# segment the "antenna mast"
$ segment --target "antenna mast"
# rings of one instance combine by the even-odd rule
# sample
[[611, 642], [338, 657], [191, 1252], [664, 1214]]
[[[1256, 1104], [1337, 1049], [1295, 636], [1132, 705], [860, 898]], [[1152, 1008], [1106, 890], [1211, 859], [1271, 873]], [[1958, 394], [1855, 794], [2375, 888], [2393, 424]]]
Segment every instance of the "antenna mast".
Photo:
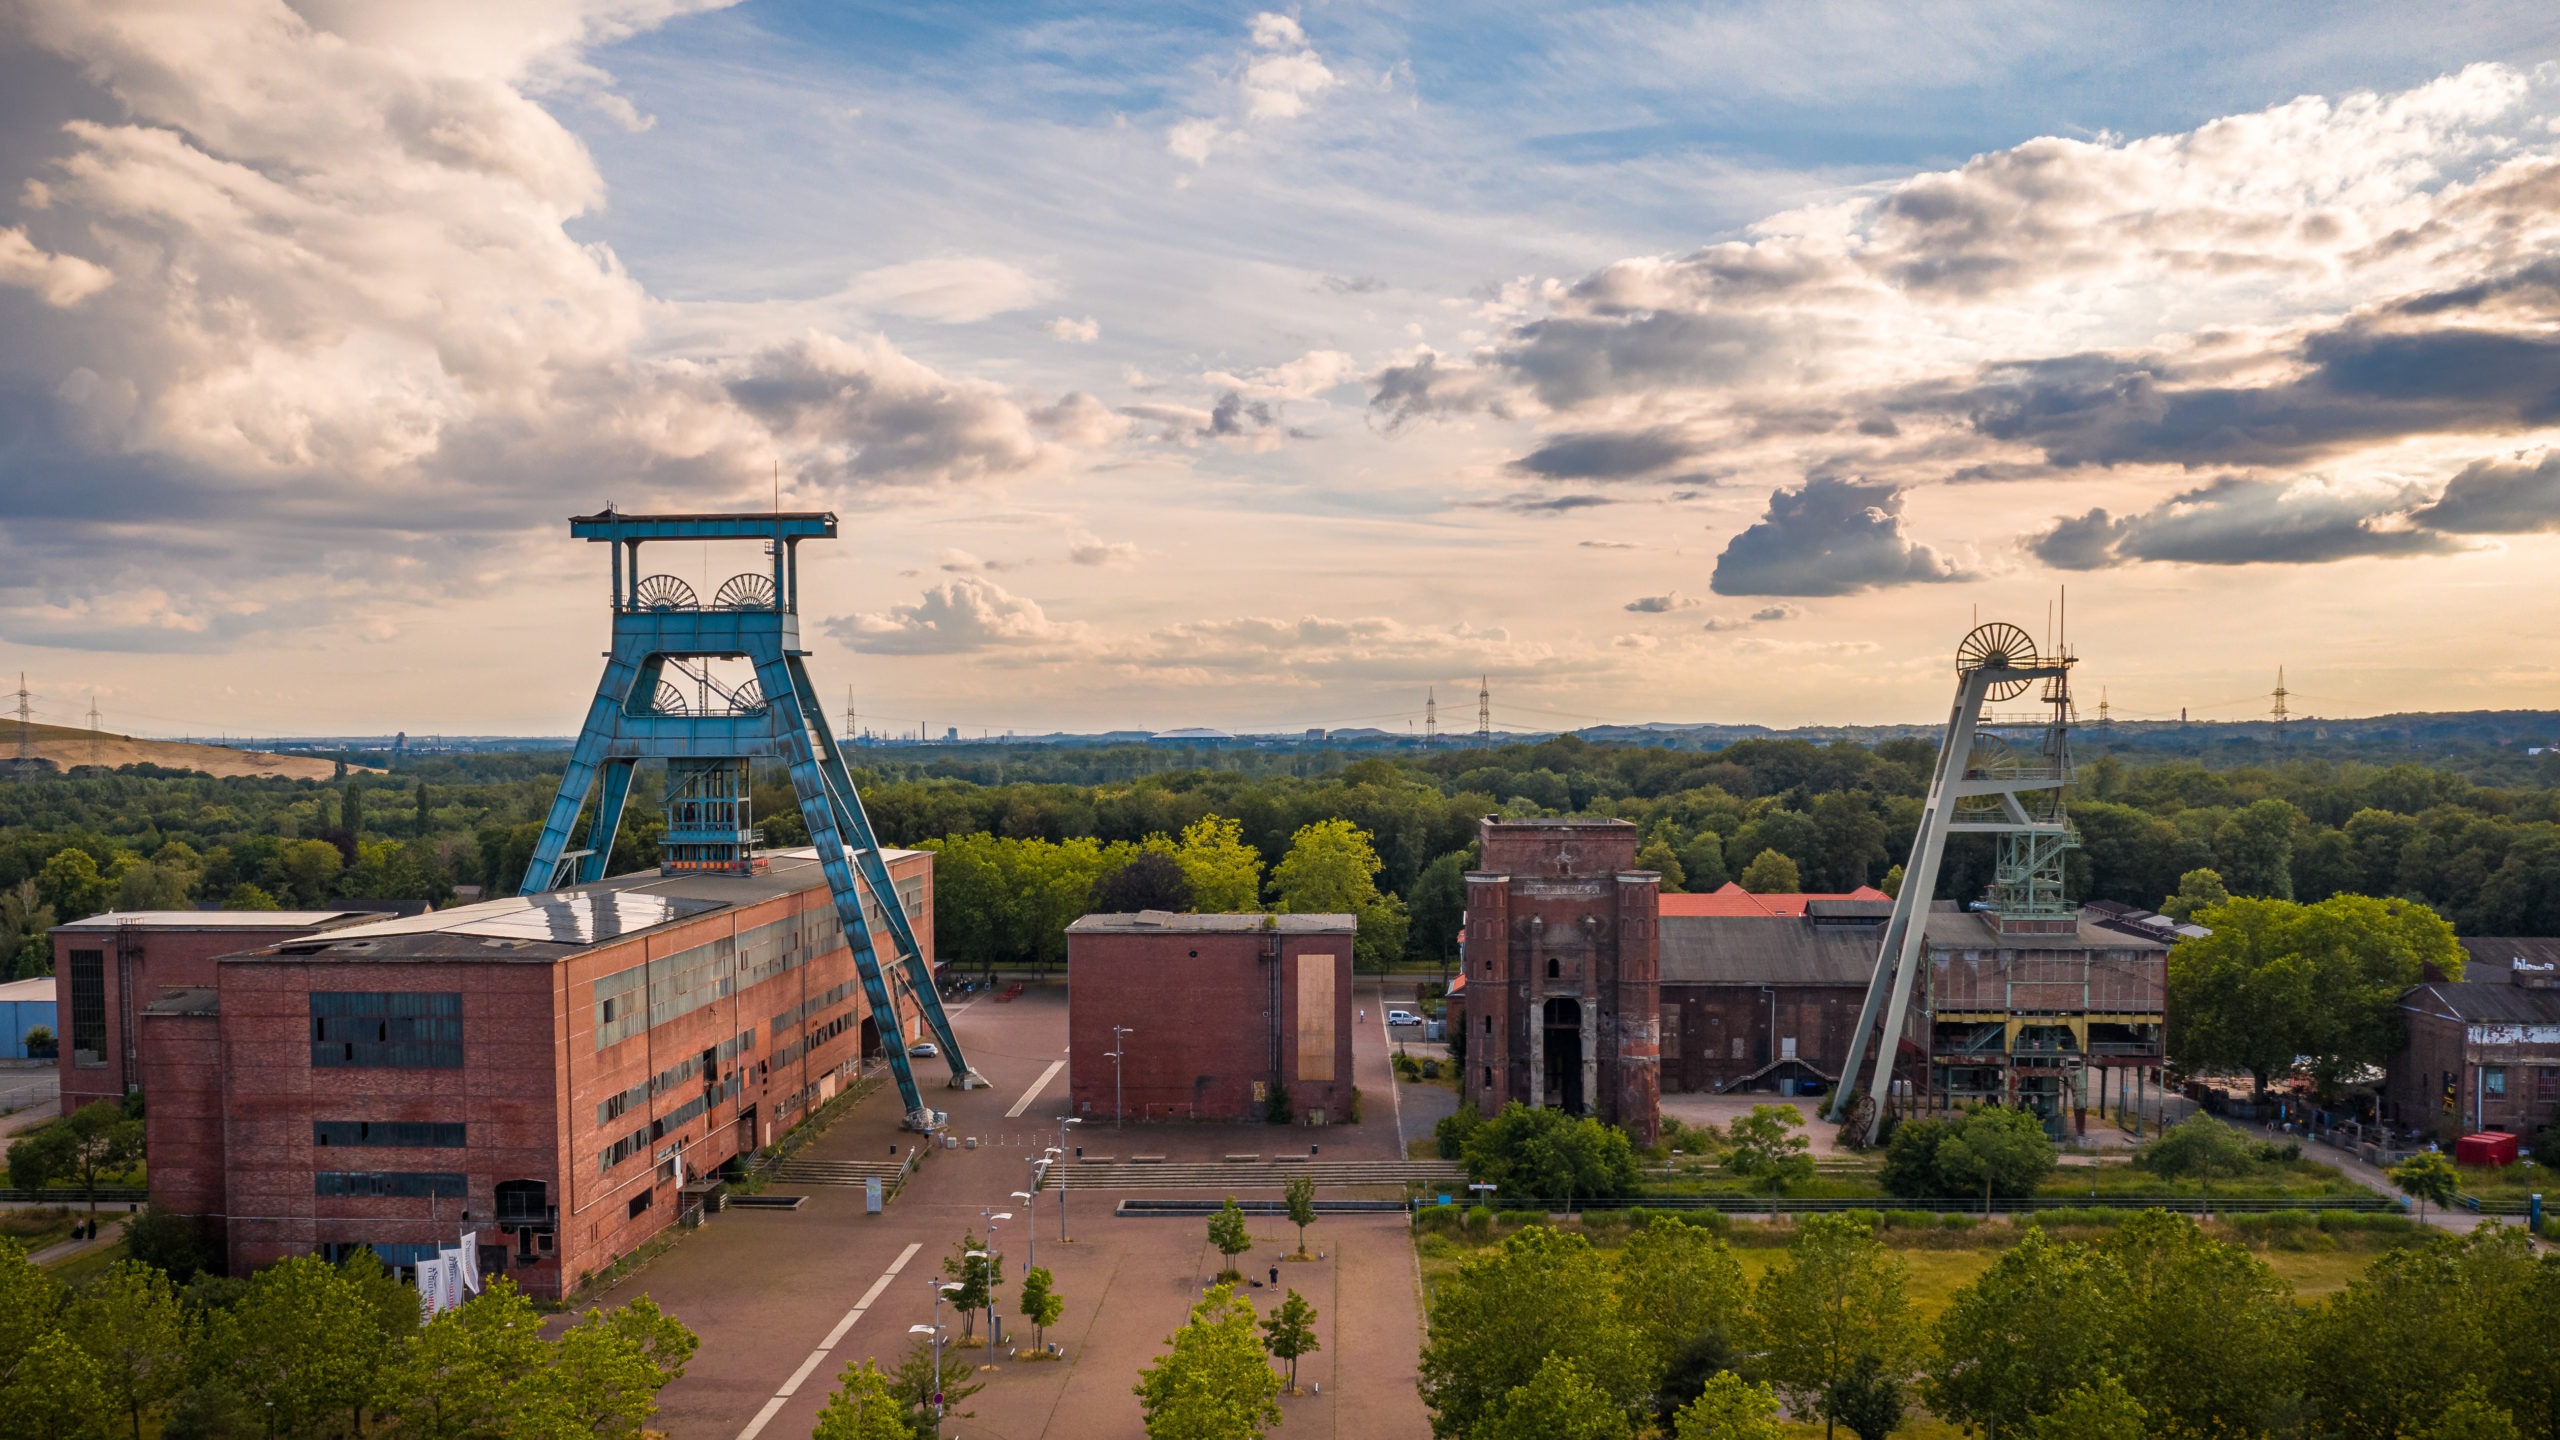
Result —
[[2278, 682], [2272, 694], [2273, 705], [2270, 712], [2279, 765], [2283, 763], [2288, 753], [2288, 733], [2290, 716], [2287, 702], [2290, 693], [2285, 685], [2284, 668], [2280, 664]]
[[22, 670], [18, 689], [16, 713], [18, 724], [18, 737], [16, 759], [16, 776], [22, 780], [30, 773], [31, 751], [31, 696], [26, 684], [26, 675]]
[[1477, 749], [1489, 749], [1491, 741], [1489, 675], [1480, 679], [1480, 684], [1476, 739]]
[[91, 733], [89, 745], [90, 755], [90, 762], [93, 767], [101, 764], [100, 743], [100, 714], [93, 691], [91, 695], [91, 704], [88, 711], [89, 726]]
[[1427, 691], [1426, 708], [1424, 720], [1424, 743], [1426, 750], [1436, 747], [1437, 730], [1436, 709], [1436, 687]]

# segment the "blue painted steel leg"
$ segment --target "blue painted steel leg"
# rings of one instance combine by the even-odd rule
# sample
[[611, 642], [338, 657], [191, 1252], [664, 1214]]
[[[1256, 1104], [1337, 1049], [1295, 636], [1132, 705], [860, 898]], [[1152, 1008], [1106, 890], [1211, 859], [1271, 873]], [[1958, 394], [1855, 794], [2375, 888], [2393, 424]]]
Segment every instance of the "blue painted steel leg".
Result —
[[861, 899], [807, 734], [800, 698], [780, 655], [759, 659], [758, 677], [782, 740], [793, 783], [872, 1014], [890, 1019], [881, 1040], [910, 1117], [927, 1110], [909, 1064], [904, 1036], [895, 1032], [896, 1011], [871, 938]]
[[590, 821], [585, 847], [590, 853], [580, 858], [576, 868], [576, 883], [595, 883], [606, 875], [636, 762], [626, 759], [608, 759], [602, 767], [595, 811]]

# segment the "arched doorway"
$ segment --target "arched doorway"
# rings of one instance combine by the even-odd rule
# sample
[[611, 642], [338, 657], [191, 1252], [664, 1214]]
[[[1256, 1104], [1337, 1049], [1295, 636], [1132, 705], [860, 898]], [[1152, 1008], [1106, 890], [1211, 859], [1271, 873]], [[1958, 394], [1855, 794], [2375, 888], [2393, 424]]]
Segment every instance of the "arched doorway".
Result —
[[1544, 1092], [1550, 1105], [1577, 1117], [1587, 1113], [1583, 1085], [1582, 1005], [1572, 998], [1551, 998], [1544, 1002], [1542, 1018], [1543, 1028]]

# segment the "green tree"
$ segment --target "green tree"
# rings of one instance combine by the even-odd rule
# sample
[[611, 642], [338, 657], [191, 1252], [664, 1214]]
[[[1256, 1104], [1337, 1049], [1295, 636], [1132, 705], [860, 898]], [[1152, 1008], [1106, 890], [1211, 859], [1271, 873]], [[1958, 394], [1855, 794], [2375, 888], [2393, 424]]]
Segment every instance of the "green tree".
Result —
[[1755, 1318], [1764, 1371], [1801, 1414], [1820, 1410], [1824, 1398], [1867, 1356], [1890, 1378], [1907, 1372], [1914, 1321], [1907, 1295], [1907, 1267], [1880, 1244], [1870, 1215], [1842, 1212], [1803, 1215], [1783, 1260], [1763, 1274], [1755, 1298]]
[[1235, 1264], [1238, 1255], [1248, 1252], [1253, 1243], [1247, 1227], [1246, 1217], [1234, 1197], [1228, 1196], [1220, 1209], [1212, 1215], [1208, 1223], [1208, 1240], [1222, 1255], [1225, 1264], [1219, 1279], [1232, 1281], [1242, 1278]]
[[1979, 1193], [1987, 1207], [1992, 1196], [2015, 1197], [2030, 1195], [2055, 1167], [2055, 1151], [2039, 1118], [2030, 1111], [1991, 1104], [1971, 1111], [1953, 1125], [1935, 1150], [1935, 1165], [1946, 1187]]
[[43, 904], [59, 916], [69, 919], [85, 918], [105, 908], [111, 889], [95, 858], [83, 849], [63, 848], [46, 861], [34, 880]]
[[2419, 1202], [2419, 1214], [2422, 1221], [2429, 1203], [2441, 1209], [2450, 1207], [2458, 1191], [2460, 1176], [2454, 1165], [2438, 1152], [2425, 1151], [2414, 1154], [2386, 1172], [2396, 1187]]
[[290, 898], [305, 909], [318, 907], [335, 893], [337, 882], [344, 868], [344, 858], [337, 847], [321, 840], [304, 839], [287, 843], [277, 852], [276, 874]]
[[1754, 894], [1783, 894], [1800, 893], [1804, 888], [1795, 860], [1773, 847], [1760, 850], [1744, 869], [1738, 882], [1742, 889]]
[[642, 1440], [656, 1411], [659, 1391], [683, 1375], [700, 1342], [694, 1333], [644, 1295], [611, 1310], [589, 1308], [577, 1323], [559, 1334], [552, 1360], [562, 1404], [580, 1435], [619, 1440]]
[[2128, 1392], [2148, 1411], [2147, 1432], [2167, 1440], [2206, 1440], [2277, 1433], [2297, 1408], [2301, 1389], [2299, 1316], [2288, 1289], [2256, 1255], [2206, 1236], [2192, 1217], [2158, 1209], [2130, 1213], [2096, 1249], [2122, 1276], [2107, 1311], [2116, 1344], [2110, 1362]]
[[1148, 1440], [1257, 1440], [1282, 1417], [1275, 1399], [1281, 1381], [1266, 1362], [1251, 1305], [1236, 1295], [1231, 1285], [1217, 1285], [1193, 1308], [1189, 1321], [1167, 1340], [1171, 1350], [1142, 1371], [1133, 1392], [1139, 1396]]
[[2489, 1398], [2478, 1380], [2466, 1382], [2434, 1422], [2415, 1434], [2412, 1440], [2522, 1440], [2522, 1434], [2513, 1416]]
[[380, 1411], [396, 1420], [400, 1435], [425, 1440], [472, 1440], [491, 1435], [562, 1436], [572, 1433], [538, 1314], [511, 1282], [498, 1276], [482, 1294], [438, 1315], [401, 1343], [397, 1359], [379, 1380]]
[[[904, 1406], [915, 1440], [932, 1440], [938, 1433], [937, 1407], [942, 1418], [974, 1419], [974, 1412], [958, 1409], [963, 1401], [984, 1389], [984, 1383], [972, 1380], [972, 1368], [945, 1355], [938, 1359], [931, 1337], [922, 1337], [912, 1344], [891, 1375], [892, 1390]], [[941, 1396], [941, 1406], [935, 1406], [935, 1395]]]
[[965, 1341], [974, 1335], [975, 1313], [991, 1305], [991, 1289], [996, 1280], [989, 1253], [970, 1229], [952, 1254], [944, 1258], [942, 1273], [960, 1287], [947, 1297], [963, 1319]]
[[1294, 1289], [1289, 1289], [1285, 1298], [1261, 1324], [1269, 1354], [1285, 1363], [1288, 1393], [1296, 1394], [1296, 1367], [1299, 1357], [1322, 1349], [1313, 1325], [1319, 1312]]
[[[1924, 1399], [1939, 1418], [1977, 1430], [1991, 1440], [2023, 1434], [2037, 1418], [2054, 1411], [2062, 1396], [2092, 1375], [2111, 1368], [2117, 1348], [2106, 1308], [2122, 1283], [2115, 1265], [2082, 1245], [2053, 1241], [2040, 1226], [2032, 1226], [1975, 1281], [1956, 1290], [1934, 1327], [1936, 1345], [1923, 1382]], [[2055, 1316], [2079, 1316], [2085, 1323], [2055, 1324]]]
[[75, 1296], [64, 1317], [63, 1330], [93, 1362], [113, 1408], [126, 1416], [135, 1440], [144, 1434], [144, 1419], [176, 1395], [188, 1379], [193, 1333], [167, 1276], [146, 1264], [120, 1259]]
[[2160, 913], [2181, 921], [2189, 920], [2201, 911], [2226, 905], [2232, 897], [2221, 874], [2210, 868], [2190, 869], [2179, 876], [2177, 891], [2160, 902]]
[[90, 1103], [12, 1142], [8, 1154], [10, 1182], [14, 1188], [41, 1189], [59, 1181], [76, 1181], [87, 1197], [94, 1217], [99, 1179], [126, 1171], [143, 1156], [144, 1126], [140, 1120], [128, 1118], [120, 1106]]
[[1905, 1410], [1905, 1378], [1889, 1371], [1872, 1354], [1861, 1354], [1852, 1363], [1849, 1371], [1834, 1381], [1823, 1395], [1821, 1409], [1827, 1425], [1844, 1427], [1860, 1440], [1885, 1440], [1903, 1421]]
[[361, 1249], [340, 1266], [312, 1256], [287, 1257], [253, 1274], [229, 1310], [211, 1312], [207, 1343], [209, 1354], [256, 1412], [271, 1413], [279, 1434], [300, 1435], [341, 1425], [359, 1433], [382, 1392], [402, 1341], [418, 1327], [416, 1296], [383, 1268], [370, 1249]]
[[2152, 1440], [2151, 1416], [2114, 1374], [2102, 1373], [2058, 1397], [2053, 1409], [2037, 1418], [2028, 1434], [2035, 1440]]
[[1937, 1163], [1937, 1150], [1954, 1128], [1951, 1121], [1913, 1116], [1895, 1123], [1886, 1142], [1884, 1160], [1879, 1173], [1879, 1185], [1889, 1195], [1907, 1198], [1945, 1198], [1945, 1183]]
[[1307, 1253], [1305, 1242], [1305, 1228], [1316, 1221], [1315, 1188], [1311, 1175], [1297, 1174], [1290, 1177], [1284, 1195], [1284, 1204], [1287, 1217], [1298, 1230], [1297, 1256], [1304, 1257]]
[[1723, 837], [1711, 829], [1699, 833], [1677, 850], [1682, 869], [1684, 886], [1692, 893], [1705, 893], [1721, 888], [1730, 878], [1724, 858]]
[[1564, 1356], [1629, 1415], [1639, 1414], [1655, 1386], [1647, 1339], [1625, 1317], [1614, 1289], [1611, 1265], [1583, 1237], [1532, 1224], [1506, 1237], [1498, 1248], [1468, 1258], [1431, 1295], [1428, 1331], [1420, 1363], [1420, 1384], [1440, 1440], [1473, 1437], [1504, 1395], [1529, 1382], [1548, 1355]]
[[[2420, 1242], [2384, 1251], [2308, 1322], [2304, 1373], [2316, 1379], [2305, 1386], [2314, 1410], [2313, 1434], [2414, 1436], [2439, 1420], [2464, 1389], [2475, 1384], [2490, 1396], [2521, 1379], [2509, 1394], [2530, 1404], [2526, 1384], [2549, 1373], [2549, 1334], [2518, 1335], [2544, 1261], [2536, 1259], [2531, 1242], [2517, 1229], [2491, 1223], [2462, 1237], [2432, 1231]], [[2510, 1377], [2511, 1358], [2520, 1350], [2540, 1353], [2520, 1377]]]
[[1664, 893], [1679, 893], [1684, 889], [1685, 871], [1675, 849], [1664, 840], [1656, 839], [1641, 847], [1635, 859], [1636, 869], [1659, 872], [1660, 878], [1660, 890]]
[[891, 1378], [883, 1374], [871, 1359], [847, 1364], [838, 1375], [838, 1383], [819, 1412], [811, 1440], [911, 1440], [913, 1433], [907, 1409], [895, 1390]]
[[343, 788], [343, 799], [341, 805], [341, 827], [347, 831], [352, 839], [361, 840], [364, 827], [361, 791], [356, 781], [351, 778]]
[[1471, 853], [1461, 850], [1441, 854], [1427, 865], [1408, 894], [1408, 948], [1415, 958], [1445, 965], [1454, 960], [1466, 902], [1465, 872], [1472, 861]]
[[267, 891], [253, 883], [243, 882], [231, 888], [224, 898], [222, 908], [231, 911], [274, 911], [281, 908], [279, 902]]
[[1094, 884], [1090, 904], [1095, 913], [1132, 913], [1151, 910], [1183, 912], [1194, 908], [1188, 877], [1172, 854], [1144, 849], [1117, 868], [1106, 873]]
[[1570, 1358], [1554, 1354], [1545, 1358], [1527, 1382], [1509, 1391], [1498, 1401], [1474, 1435], [1482, 1440], [1628, 1440], [1633, 1431], [1627, 1416]]
[[2283, 799], [2261, 799], [2233, 813], [2216, 828], [2213, 840], [2221, 877], [2239, 894], [2289, 900], [2294, 898], [2292, 867], [2296, 835], [2308, 823], [2300, 811]]
[[1035, 1344], [1045, 1351], [1045, 1330], [1056, 1323], [1063, 1313], [1063, 1299], [1055, 1293], [1053, 1276], [1047, 1267], [1033, 1267], [1025, 1275], [1018, 1294], [1018, 1308], [1024, 1318], [1035, 1326]]
[[1749, 1382], [1727, 1370], [1712, 1377], [1698, 1397], [1679, 1412], [1672, 1432], [1676, 1440], [1782, 1440], [1779, 1398], [1769, 1384]]
[[1677, 1359], [1705, 1332], [1726, 1333], [1746, 1308], [1748, 1292], [1741, 1266], [1723, 1241], [1706, 1231], [1672, 1217], [1658, 1215], [1630, 1236], [1618, 1257], [1616, 1289], [1621, 1314], [1646, 1342], [1658, 1372], [1668, 1374]]
[[1260, 853], [1244, 841], [1240, 822], [1210, 814], [1184, 827], [1174, 853], [1188, 880], [1196, 909], [1204, 913], [1239, 913], [1261, 908], [1263, 862]]
[[1380, 892], [1374, 880], [1384, 867], [1375, 851], [1370, 834], [1339, 818], [1302, 825], [1293, 837], [1290, 849], [1272, 871], [1272, 887], [1280, 910], [1285, 913], [1347, 913], [1356, 917], [1355, 959], [1363, 969], [1383, 970], [1403, 953], [1407, 922], [1402, 900]]
[[115, 909], [126, 912], [183, 909], [188, 907], [192, 873], [177, 866], [146, 862], [126, 871], [116, 883], [112, 902]]
[[1530, 1200], [1566, 1200], [1619, 1197], [1632, 1192], [1637, 1176], [1634, 1150], [1625, 1133], [1589, 1117], [1573, 1118], [1560, 1110], [1528, 1106], [1516, 1101], [1507, 1104], [1493, 1119], [1466, 1128], [1462, 1156], [1472, 1178], [1497, 1185], [1499, 1194]]
[[2165, 1131], [2137, 1151], [2134, 1164], [2165, 1179], [2197, 1179], [2209, 1208], [2211, 1184], [2217, 1179], [2238, 1179], [2251, 1173], [2259, 1163], [2253, 1143], [2237, 1129], [2201, 1111]]
[[5, 1416], [9, 1434], [32, 1440], [98, 1440], [108, 1434], [107, 1420], [115, 1406], [96, 1362], [59, 1330], [46, 1329], [11, 1365], [5, 1382], [0, 1382], [0, 1416]]
[[1796, 1132], [1803, 1127], [1803, 1116], [1794, 1106], [1781, 1104], [1755, 1105], [1749, 1115], [1735, 1118], [1727, 1127], [1728, 1148], [1721, 1163], [1730, 1174], [1768, 1187], [1773, 1217], [1776, 1212], [1776, 1200], [1787, 1185], [1811, 1179], [1816, 1171], [1807, 1139]]

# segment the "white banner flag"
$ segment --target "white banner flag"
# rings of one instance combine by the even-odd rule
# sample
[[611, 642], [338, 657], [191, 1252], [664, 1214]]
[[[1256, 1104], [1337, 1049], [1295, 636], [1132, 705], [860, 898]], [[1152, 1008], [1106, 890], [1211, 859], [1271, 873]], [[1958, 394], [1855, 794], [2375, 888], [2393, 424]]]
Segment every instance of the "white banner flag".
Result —
[[479, 1268], [476, 1232], [462, 1234], [460, 1248], [456, 1253], [459, 1261], [461, 1284], [464, 1291], [475, 1296], [482, 1291], [482, 1279]]
[[446, 1307], [444, 1293], [447, 1268], [441, 1258], [420, 1261], [417, 1267], [417, 1281], [423, 1318], [430, 1321]]

